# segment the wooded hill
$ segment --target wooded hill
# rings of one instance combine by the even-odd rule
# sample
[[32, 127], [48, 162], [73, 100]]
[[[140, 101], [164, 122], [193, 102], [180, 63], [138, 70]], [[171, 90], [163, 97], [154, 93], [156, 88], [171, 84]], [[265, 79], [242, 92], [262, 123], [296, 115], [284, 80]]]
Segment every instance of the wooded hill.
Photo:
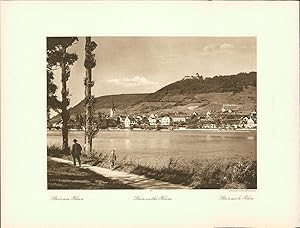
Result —
[[[256, 107], [256, 72], [240, 73], [236, 75], [218, 76], [210, 78], [204, 78], [201, 76], [189, 76], [166, 86], [153, 93], [147, 94], [127, 94], [103, 96], [95, 98], [95, 113], [103, 113], [108, 115], [113, 103], [116, 110], [116, 115], [137, 115], [154, 113], [163, 114], [181, 114], [188, 115], [195, 111], [201, 114], [205, 113], [209, 110], [221, 111], [224, 104], [232, 104], [238, 106], [239, 113], [248, 113]], [[71, 118], [73, 118], [78, 114], [84, 115], [84, 100], [70, 109]], [[57, 121], [61, 117], [57, 116], [51, 119]]]

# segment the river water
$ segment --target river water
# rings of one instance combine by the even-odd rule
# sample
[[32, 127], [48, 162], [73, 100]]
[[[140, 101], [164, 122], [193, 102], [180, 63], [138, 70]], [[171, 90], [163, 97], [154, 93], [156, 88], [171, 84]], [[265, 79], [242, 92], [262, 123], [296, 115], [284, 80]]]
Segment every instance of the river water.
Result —
[[[228, 159], [246, 157], [256, 158], [256, 131], [243, 132], [231, 131], [233, 132], [223, 131], [192, 130], [174, 131], [132, 131], [104, 130], [99, 132], [93, 140], [93, 147], [97, 153], [108, 154], [113, 148], [116, 152], [118, 158], [125, 158], [145, 164], [166, 164], [170, 158], [180, 158], [192, 160], [195, 159], [205, 160], [216, 159]], [[52, 130], [47, 132], [48, 140], [47, 145], [62, 145], [61, 131]], [[72, 145], [72, 141], [75, 137], [82, 146], [84, 143], [84, 131], [69, 131], [69, 145]]]

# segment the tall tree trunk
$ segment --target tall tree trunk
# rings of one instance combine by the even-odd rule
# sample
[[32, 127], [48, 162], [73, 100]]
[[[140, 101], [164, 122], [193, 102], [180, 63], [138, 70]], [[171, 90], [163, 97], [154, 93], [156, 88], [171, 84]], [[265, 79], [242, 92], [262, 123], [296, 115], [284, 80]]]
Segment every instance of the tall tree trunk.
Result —
[[[91, 91], [92, 81], [91, 83], [92, 75], [91, 68], [86, 68], [85, 88], [86, 106], [85, 111], [86, 117], [85, 136], [85, 144], [86, 152], [88, 153], [92, 152], [92, 143], [91, 128], [92, 112], [91, 95]], [[90, 46], [91, 41], [91, 37], [86, 37], [86, 47]], [[88, 48], [86, 48], [86, 59], [88, 55], [91, 55], [91, 50], [90, 52]]]
[[[61, 114], [62, 118], [62, 130], [63, 144], [62, 148], [64, 152], [69, 152], [68, 141], [68, 126], [69, 116], [69, 112], [67, 109], [68, 104], [68, 100], [67, 95], [68, 97], [67, 86], [68, 74], [69, 72], [68, 67], [64, 61], [64, 57], [61, 63], [62, 75], [61, 81], [62, 83], [62, 92], [61, 90], [62, 98], [62, 110]], [[63, 57], [66, 53], [66, 49], [67, 48], [63, 47]]]

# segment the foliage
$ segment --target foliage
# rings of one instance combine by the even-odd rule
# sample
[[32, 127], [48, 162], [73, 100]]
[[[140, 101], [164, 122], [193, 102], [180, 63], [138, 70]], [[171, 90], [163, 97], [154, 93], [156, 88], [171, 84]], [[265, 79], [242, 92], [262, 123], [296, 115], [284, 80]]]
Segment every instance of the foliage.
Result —
[[[61, 109], [61, 115], [63, 122], [62, 130], [63, 142], [63, 147], [65, 151], [69, 151], [68, 142], [68, 122], [70, 117], [67, 108], [70, 102], [69, 97], [68, 99], [69, 91], [67, 88], [67, 82], [70, 76], [70, 65], [73, 65], [75, 61], [77, 61], [78, 57], [76, 53], [71, 53], [71, 54], [67, 52], [67, 48], [71, 46], [74, 42], [79, 39], [76, 37], [47, 37], [47, 66], [48, 72], [52, 71], [52, 78], [53, 76], [53, 71], [61, 67], [61, 73], [62, 91], [61, 89], [62, 99], [60, 107]], [[55, 85], [54, 87], [50, 82], [51, 90], [55, 89]], [[51, 83], [51, 77], [50, 80]], [[49, 107], [49, 105], [46, 106]]]
[[85, 58], [84, 65], [86, 69], [91, 69], [95, 67], [96, 65], [96, 61], [95, 54], [92, 53], [92, 52], [97, 46], [97, 44], [93, 41], [91, 42], [87, 44], [86, 43], [85, 50], [86, 51]]
[[68, 153], [67, 153], [64, 151], [59, 147], [55, 145], [50, 145], [52, 146], [47, 146], [47, 156], [50, 156], [62, 158], [70, 154]]
[[92, 151], [92, 140], [96, 135], [100, 129], [99, 125], [94, 117], [94, 96], [91, 95], [91, 89], [94, 85], [94, 81], [91, 81], [92, 77], [92, 73], [91, 69], [95, 67], [96, 65], [96, 61], [95, 56], [96, 55], [91, 52], [98, 46], [95, 42], [91, 42], [91, 37], [86, 37], [85, 54], [85, 58], [84, 65], [86, 69], [86, 76], [84, 80], [85, 90], [85, 95], [84, 104], [86, 115], [86, 128], [85, 128], [87, 139], [86, 137], [87, 145], [88, 145], [86, 149], [90, 154]]
[[179, 184], [188, 185], [194, 188], [206, 188], [210, 189], [231, 188], [248, 188], [255, 189], [257, 186], [257, 178], [256, 174], [257, 170], [256, 164], [256, 160], [245, 160], [228, 162], [219, 160], [220, 161], [200, 162], [196, 160], [190, 161], [188, 162], [183, 160], [170, 158], [170, 160], [167, 166], [160, 168], [148, 166], [132, 164], [123, 164], [133, 166], [131, 172], [134, 173], [152, 178]]
[[59, 109], [61, 109], [61, 103], [58, 99], [56, 95], [57, 85], [54, 84], [53, 80], [54, 78], [53, 73], [51, 70], [47, 69], [47, 109], [48, 117], [49, 119], [49, 115], [50, 109], [54, 110], [58, 112]]
[[74, 53], [65, 53], [66, 49], [75, 43], [79, 39], [76, 37], [48, 37], [47, 40], [47, 63], [49, 68], [52, 69], [56, 69], [61, 66], [62, 61], [68, 65], [68, 66], [73, 65], [78, 59], [78, 55]]
[[77, 114], [75, 120], [75, 126], [73, 126], [77, 129], [82, 129], [84, 126], [85, 121], [83, 116], [81, 114]]
[[[48, 113], [51, 109], [57, 112], [62, 109], [62, 102], [58, 100], [55, 94], [57, 89], [57, 85], [55, 85], [53, 81], [54, 77], [53, 71], [60, 67], [62, 62], [66, 62], [68, 66], [73, 64], [78, 58], [77, 54], [71, 53], [73, 54], [66, 53], [63, 57], [63, 48], [67, 49], [66, 48], [70, 46], [79, 39], [75, 37], [48, 37], [47, 40], [47, 109]], [[67, 79], [70, 75], [70, 71], [71, 70], [67, 69]], [[63, 91], [66, 93], [69, 91]], [[68, 100], [67, 104], [70, 102]]]

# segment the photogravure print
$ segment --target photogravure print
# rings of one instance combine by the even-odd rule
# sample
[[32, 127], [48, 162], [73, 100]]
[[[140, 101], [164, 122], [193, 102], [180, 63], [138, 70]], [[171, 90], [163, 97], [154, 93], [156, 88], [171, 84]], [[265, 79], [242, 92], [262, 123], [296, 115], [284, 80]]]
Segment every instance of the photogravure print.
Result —
[[[256, 44], [256, 37], [47, 37], [47, 167], [48, 189], [257, 189], [257, 114], [256, 103], [257, 99]], [[148, 200], [147, 197], [136, 195], [133, 200]], [[169, 196], [152, 196], [157, 200], [166, 200]], [[221, 195], [220, 200], [228, 200], [226, 195]]]

